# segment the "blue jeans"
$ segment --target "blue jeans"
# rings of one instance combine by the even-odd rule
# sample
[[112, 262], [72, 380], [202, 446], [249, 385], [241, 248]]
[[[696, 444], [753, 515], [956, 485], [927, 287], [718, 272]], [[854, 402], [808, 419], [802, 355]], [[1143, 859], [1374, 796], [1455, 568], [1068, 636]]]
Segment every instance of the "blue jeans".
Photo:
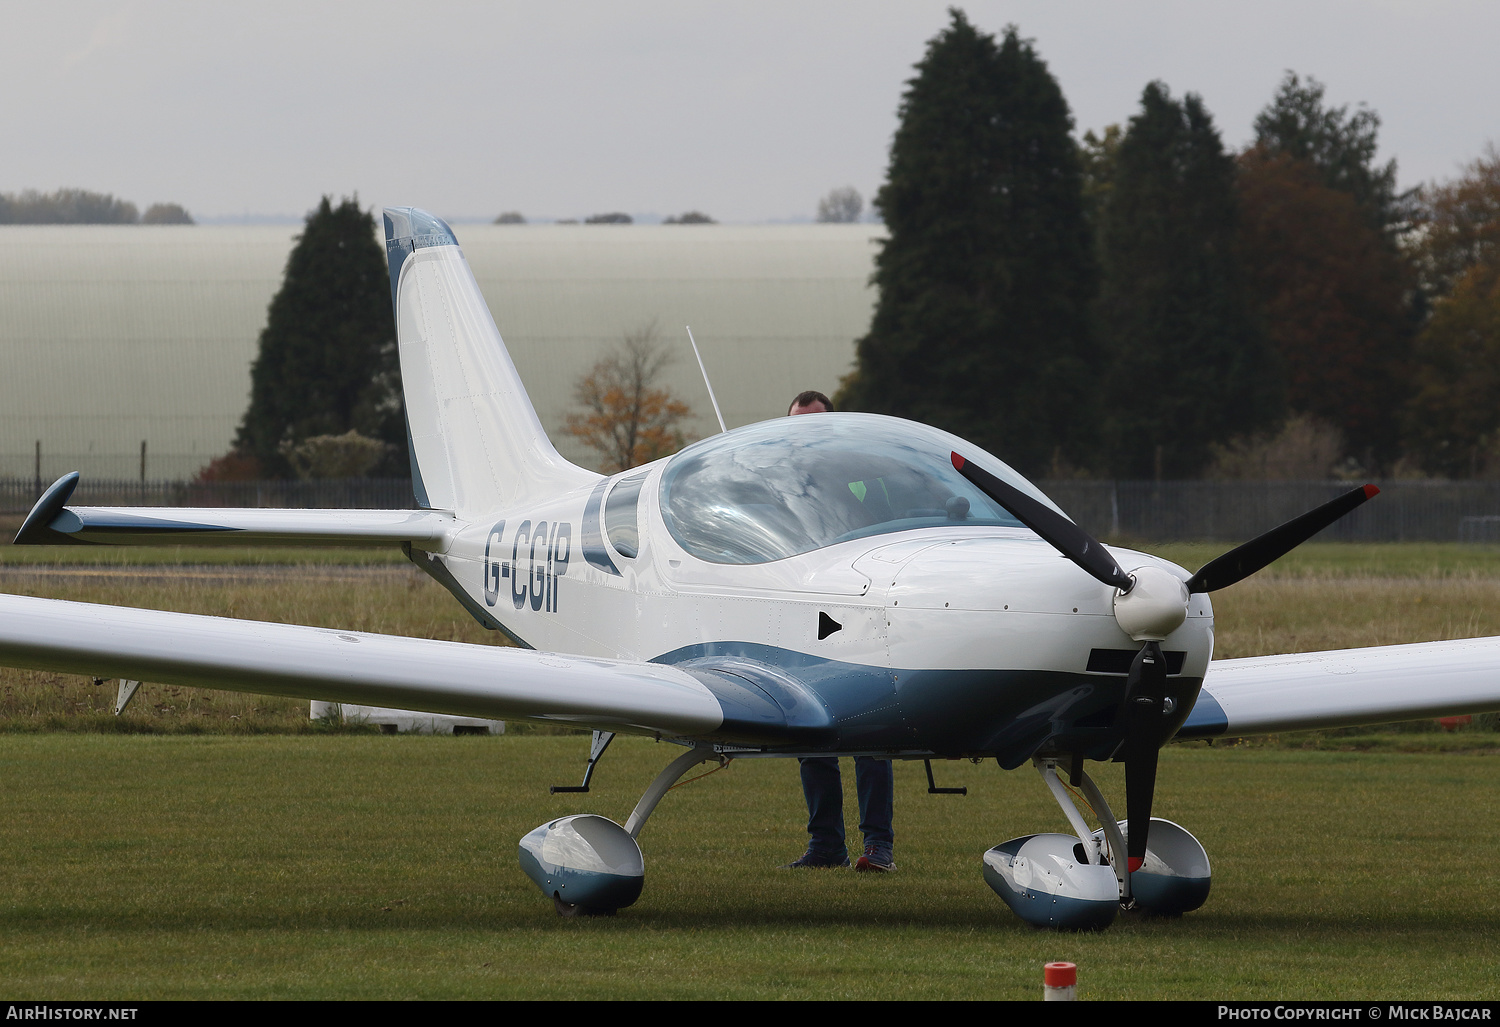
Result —
[[[834, 757], [800, 758], [800, 773], [808, 810], [809, 851], [834, 860], [847, 859], [843, 810], [843, 793], [838, 759]], [[860, 814], [860, 828], [866, 846], [873, 846], [888, 856], [893, 847], [893, 771], [891, 762], [870, 757], [855, 757], [855, 775]]]

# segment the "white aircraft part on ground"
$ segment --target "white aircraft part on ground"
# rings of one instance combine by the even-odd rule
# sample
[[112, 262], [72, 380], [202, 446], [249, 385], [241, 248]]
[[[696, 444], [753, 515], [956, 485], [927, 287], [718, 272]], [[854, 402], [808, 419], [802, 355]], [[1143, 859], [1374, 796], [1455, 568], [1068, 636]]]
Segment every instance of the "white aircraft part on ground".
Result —
[[425, 713], [414, 711], [352, 704], [332, 703], [315, 700], [310, 703], [309, 717], [313, 720], [336, 718], [346, 724], [369, 724], [380, 728], [387, 733], [448, 734], [505, 734], [505, 722], [498, 720]]

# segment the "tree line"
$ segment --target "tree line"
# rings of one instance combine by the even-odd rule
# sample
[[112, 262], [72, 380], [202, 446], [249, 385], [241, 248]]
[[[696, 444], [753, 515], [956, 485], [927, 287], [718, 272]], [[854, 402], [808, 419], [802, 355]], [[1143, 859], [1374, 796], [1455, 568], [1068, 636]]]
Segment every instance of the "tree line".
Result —
[[1070, 107], [1033, 44], [1010, 26], [997, 38], [980, 32], [956, 9], [947, 28], [931, 41], [903, 97], [886, 180], [873, 201], [890, 233], [876, 261], [877, 307], [837, 398], [840, 407], [897, 414], [941, 426], [992, 450], [1028, 474], [1141, 478], [1500, 474], [1500, 183], [1500, 156], [1492, 146], [1453, 182], [1400, 193], [1394, 161], [1377, 162], [1377, 112], [1328, 104], [1323, 84], [1289, 72], [1254, 123], [1255, 140], [1240, 153], [1226, 148], [1201, 97], [1149, 82], [1129, 123], [1075, 139]]
[[27, 189], [17, 193], [0, 193], [0, 224], [194, 224], [193, 218], [180, 204], [160, 203], [150, 205], [142, 216], [134, 204], [109, 194], [66, 188], [47, 193]]

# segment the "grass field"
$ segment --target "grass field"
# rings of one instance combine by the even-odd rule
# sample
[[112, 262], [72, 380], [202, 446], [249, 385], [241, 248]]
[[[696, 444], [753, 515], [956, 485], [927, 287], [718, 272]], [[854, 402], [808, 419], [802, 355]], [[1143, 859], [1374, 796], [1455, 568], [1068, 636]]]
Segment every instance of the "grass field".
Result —
[[527, 829], [564, 812], [595, 811], [621, 819], [665, 758], [662, 747], [635, 738], [616, 742], [590, 796], [548, 796], [546, 784], [576, 780], [587, 741], [562, 737], [111, 737], [43, 733], [0, 737], [5, 789], [0, 831], [9, 865], [0, 886], [0, 992], [18, 998], [1037, 998], [1043, 961], [1076, 961], [1084, 998], [1492, 998], [1499, 950], [1500, 882], [1488, 868], [1500, 839], [1500, 760], [1472, 755], [1355, 754], [1177, 746], [1164, 754], [1158, 812], [1198, 832], [1214, 860], [1214, 890], [1206, 907], [1177, 921], [1123, 920], [1099, 935], [1059, 935], [1024, 927], [982, 883], [978, 857], [991, 843], [1062, 823], [1033, 773], [959, 763], [938, 766], [941, 783], [969, 785], [969, 796], [927, 796], [920, 764], [898, 764], [898, 872], [889, 876], [775, 870], [802, 849], [796, 765], [747, 759], [671, 793], [646, 829], [647, 889], [639, 903], [611, 920], [561, 921], [517, 867], [514, 844]]
[[[1045, 960], [1077, 961], [1083, 998], [1493, 998], [1496, 986], [1500, 877], [1488, 869], [1500, 840], [1500, 765], [1493, 731], [1315, 736], [1274, 744], [1173, 746], [1164, 751], [1156, 812], [1197, 833], [1215, 866], [1208, 905], [1178, 921], [1122, 920], [1100, 935], [1057, 935], [1025, 928], [981, 881], [983, 850], [1010, 836], [1066, 827], [1034, 773], [959, 762], [937, 765], [938, 784], [969, 786], [969, 796], [928, 796], [921, 764], [897, 764], [897, 873], [888, 877], [774, 869], [802, 850], [804, 812], [794, 763], [746, 760], [671, 793], [644, 832], [648, 884], [640, 902], [611, 920], [561, 921], [517, 867], [515, 844], [529, 828], [566, 812], [597, 812], [621, 821], [673, 749], [633, 738], [615, 742], [588, 795], [549, 796], [547, 784], [577, 783], [588, 739], [517, 733], [495, 738], [387, 737], [331, 732], [308, 723], [305, 704], [146, 685], [123, 719], [108, 714], [114, 684], [4, 670], [0, 675], [0, 838], [10, 871], [0, 881], [0, 991], [13, 998], [1036, 998]], [[1221, 657], [1500, 633], [1500, 550], [1452, 546], [1309, 546], [1262, 576], [1215, 595]], [[436, 584], [406, 565], [303, 550], [293, 571], [229, 551], [165, 553], [169, 568], [136, 557], [120, 566], [24, 559], [0, 546], [0, 590], [472, 641], [491, 641]], [[1220, 548], [1176, 547], [1162, 553], [1192, 568]], [[1097, 768], [1107, 795], [1120, 791], [1118, 767]]]

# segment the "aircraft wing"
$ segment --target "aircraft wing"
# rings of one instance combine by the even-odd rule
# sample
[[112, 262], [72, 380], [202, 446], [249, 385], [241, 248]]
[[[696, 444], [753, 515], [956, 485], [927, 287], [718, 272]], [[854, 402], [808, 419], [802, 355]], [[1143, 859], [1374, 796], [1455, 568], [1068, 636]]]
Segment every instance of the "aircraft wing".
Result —
[[1370, 724], [1500, 710], [1500, 637], [1470, 639], [1215, 661], [1210, 664], [1199, 699], [1176, 737], [1180, 739], [1243, 735]]
[[14, 540], [16, 544], [211, 545], [311, 545], [380, 546], [410, 543], [422, 549], [440, 542], [457, 524], [451, 513], [429, 510], [330, 510], [202, 508], [72, 507], [65, 506], [79, 480], [76, 471], [58, 480], [39, 498]]
[[734, 674], [705, 661], [693, 668], [552, 654], [528, 650], [5, 595], [0, 595], [0, 665], [483, 718], [521, 720], [749, 746], [794, 744], [825, 735], [827, 725], [785, 701], [778, 703]]

